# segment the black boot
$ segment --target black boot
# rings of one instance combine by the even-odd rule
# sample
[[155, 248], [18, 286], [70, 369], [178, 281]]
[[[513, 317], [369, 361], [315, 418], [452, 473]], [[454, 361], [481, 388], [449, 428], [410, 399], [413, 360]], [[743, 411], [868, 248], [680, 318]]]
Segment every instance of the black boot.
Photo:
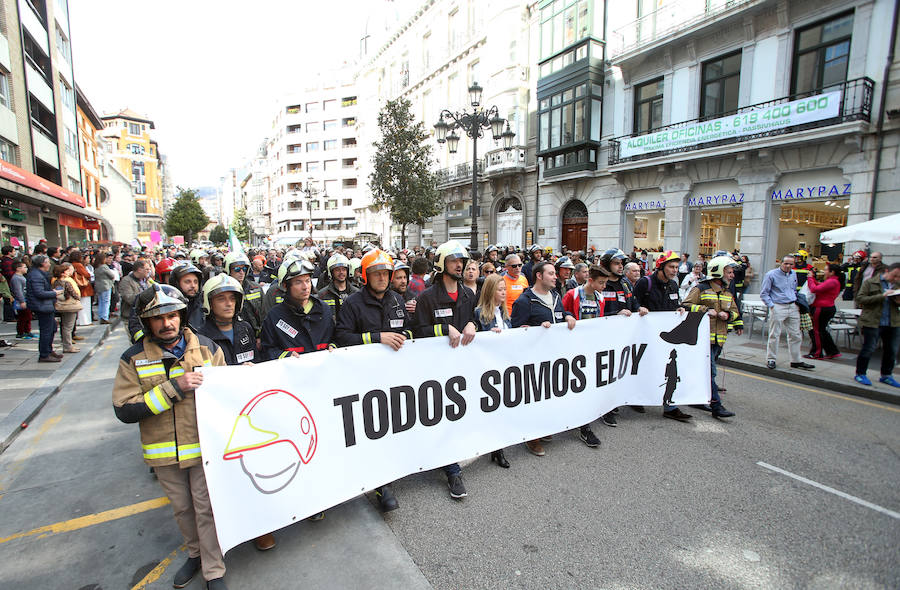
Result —
[[511, 466], [505, 456], [503, 449], [491, 452], [491, 461], [496, 463], [502, 468], [508, 468]]
[[206, 585], [208, 590], [227, 590], [227, 586], [225, 585], [224, 578], [218, 578], [207, 581]]
[[704, 314], [699, 312], [688, 312], [684, 320], [669, 332], [660, 333], [660, 337], [665, 341], [671, 344], [681, 344], [694, 345], [697, 343], [699, 326]]
[[379, 488], [377, 488], [375, 492], [382, 512], [387, 512], [395, 510], [399, 508], [399, 504], [390, 486], [386, 485]]
[[198, 555], [197, 557], [189, 557], [183, 565], [178, 570], [175, 575], [173, 583], [173, 588], [183, 588], [188, 585], [193, 578], [197, 571], [199, 571], [201, 566], [201, 559]]
[[727, 418], [735, 416], [735, 413], [728, 410], [720, 403], [711, 406], [711, 410], [712, 414], [715, 418]]

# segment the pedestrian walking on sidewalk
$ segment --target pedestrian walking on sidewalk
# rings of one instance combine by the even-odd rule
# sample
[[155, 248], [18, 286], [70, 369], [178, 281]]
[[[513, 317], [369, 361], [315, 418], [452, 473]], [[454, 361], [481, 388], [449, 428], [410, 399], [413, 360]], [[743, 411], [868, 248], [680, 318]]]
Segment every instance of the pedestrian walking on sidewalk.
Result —
[[760, 297], [768, 309], [767, 368], [772, 369], [776, 368], [777, 351], [782, 330], [785, 331], [791, 360], [790, 367], [810, 370], [815, 366], [801, 361], [800, 347], [802, 340], [799, 309], [797, 305], [797, 277], [794, 267], [794, 256], [788, 255], [783, 257], [780, 266], [766, 273], [762, 282]]
[[53, 351], [53, 340], [56, 330], [55, 310], [54, 303], [57, 298], [58, 292], [50, 287], [50, 260], [46, 255], [40, 254], [32, 257], [32, 267], [26, 278], [26, 300], [27, 306], [33, 313], [37, 315], [39, 327], [39, 357], [38, 362], [60, 362], [62, 355]]
[[83, 308], [82, 301], [79, 289], [73, 277], [74, 269], [70, 263], [59, 263], [53, 270], [54, 279], [52, 285], [55, 290], [62, 290], [62, 297], [56, 300], [55, 307], [60, 316], [60, 331], [64, 354], [80, 352], [80, 348], [73, 346], [72, 334], [76, 321], [76, 317]]
[[829, 323], [836, 313], [835, 300], [840, 294], [844, 280], [840, 265], [836, 264], [829, 264], [826, 268], [824, 274], [824, 280], [820, 283], [816, 280], [815, 273], [810, 273], [807, 280], [807, 284], [811, 292], [815, 297], [811, 305], [813, 327], [810, 331], [810, 338], [812, 343], [810, 353], [805, 357], [812, 359], [833, 359], [841, 356], [840, 352], [827, 329]]
[[897, 285], [900, 281], [900, 263], [894, 263], [884, 269], [880, 275], [874, 275], [862, 283], [856, 296], [856, 302], [862, 310], [858, 323], [862, 327], [863, 345], [857, 359], [857, 363], [855, 381], [864, 385], [872, 385], [866, 374], [871, 356], [875, 349], [879, 338], [882, 342], [882, 357], [880, 382], [896, 387], [900, 386], [892, 375], [898, 351], [898, 332], [900, 332], [900, 290]]
[[98, 313], [101, 324], [109, 324], [109, 319], [110, 305], [114, 284], [117, 279], [116, 273], [107, 263], [107, 253], [101, 252], [94, 257], [94, 290], [97, 297]]

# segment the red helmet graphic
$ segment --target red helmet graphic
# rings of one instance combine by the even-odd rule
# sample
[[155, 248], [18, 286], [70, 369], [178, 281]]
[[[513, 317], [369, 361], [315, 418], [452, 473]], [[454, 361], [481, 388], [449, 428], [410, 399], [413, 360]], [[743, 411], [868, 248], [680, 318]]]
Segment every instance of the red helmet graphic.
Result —
[[301, 465], [309, 463], [315, 453], [318, 440], [315, 422], [306, 405], [295, 395], [286, 391], [274, 389], [260, 393], [246, 404], [237, 418], [223, 456], [224, 461], [239, 459], [243, 470], [257, 490], [265, 494], [275, 493], [285, 488], [294, 479]]

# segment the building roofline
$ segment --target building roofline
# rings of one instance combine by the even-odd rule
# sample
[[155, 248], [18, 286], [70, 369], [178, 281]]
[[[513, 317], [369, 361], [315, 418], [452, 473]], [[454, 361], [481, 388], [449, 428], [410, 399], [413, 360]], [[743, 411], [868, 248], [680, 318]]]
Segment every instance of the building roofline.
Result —
[[151, 129], [156, 129], [153, 121], [142, 117], [125, 114], [125, 110], [120, 112], [115, 114], [104, 115], [100, 117], [104, 121], [115, 119], [126, 119], [132, 121], [144, 123], [149, 124]]
[[103, 122], [97, 112], [87, 98], [78, 84], [75, 82], [76, 98], [76, 103], [82, 110], [88, 118], [91, 123], [98, 129], [104, 128]]

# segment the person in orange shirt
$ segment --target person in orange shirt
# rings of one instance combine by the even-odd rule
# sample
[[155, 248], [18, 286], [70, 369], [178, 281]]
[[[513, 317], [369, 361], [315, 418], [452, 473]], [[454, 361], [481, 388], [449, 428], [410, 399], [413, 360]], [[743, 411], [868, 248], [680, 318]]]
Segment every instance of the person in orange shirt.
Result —
[[513, 304], [517, 299], [529, 285], [525, 276], [521, 274], [522, 264], [520, 257], [515, 254], [511, 254], [506, 257], [505, 264], [506, 272], [503, 276], [506, 286], [506, 304], [508, 313], [512, 313]]

